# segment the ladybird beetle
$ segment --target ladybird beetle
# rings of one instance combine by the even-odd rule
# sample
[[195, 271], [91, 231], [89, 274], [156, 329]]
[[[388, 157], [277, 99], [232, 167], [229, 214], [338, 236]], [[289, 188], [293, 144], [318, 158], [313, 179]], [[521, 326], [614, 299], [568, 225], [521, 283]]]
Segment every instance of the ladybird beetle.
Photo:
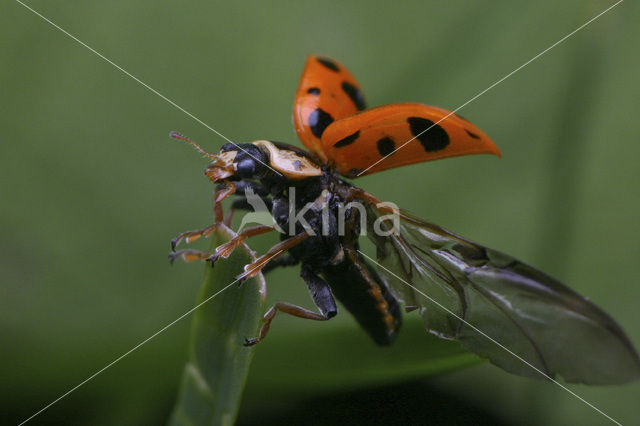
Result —
[[[212, 160], [204, 174], [217, 185], [215, 197], [216, 224], [200, 230], [182, 233], [172, 240], [172, 259], [214, 261], [229, 254], [248, 237], [278, 231], [282, 241], [247, 267], [238, 279], [245, 279], [279, 266], [300, 265], [301, 275], [319, 312], [314, 312], [282, 301], [267, 310], [259, 335], [246, 341], [247, 346], [263, 340], [277, 311], [324, 322], [338, 313], [337, 299], [379, 346], [392, 344], [400, 329], [403, 311], [417, 310], [424, 320], [426, 330], [445, 339], [456, 339], [466, 348], [511, 373], [537, 378], [550, 378], [559, 373], [566, 381], [593, 384], [623, 383], [640, 376], [640, 360], [628, 337], [610, 316], [582, 296], [546, 274], [507, 255], [475, 243], [381, 201], [344, 179], [414, 163], [467, 154], [500, 154], [495, 144], [482, 130], [461, 117], [441, 108], [411, 103], [399, 103], [368, 109], [358, 82], [341, 63], [323, 56], [309, 56], [295, 97], [293, 114], [295, 130], [310, 153], [288, 144], [264, 140], [223, 146], [217, 156], [205, 152], [194, 142], [176, 133], [171, 136], [189, 143]], [[275, 223], [248, 227], [211, 253], [192, 250], [174, 250], [181, 241], [190, 242], [213, 233], [218, 223], [229, 222], [234, 210], [251, 210], [250, 197], [257, 197], [267, 208]], [[359, 239], [364, 232], [375, 245], [379, 269], [359, 250]], [[220, 202], [232, 194], [237, 196], [226, 219]]]

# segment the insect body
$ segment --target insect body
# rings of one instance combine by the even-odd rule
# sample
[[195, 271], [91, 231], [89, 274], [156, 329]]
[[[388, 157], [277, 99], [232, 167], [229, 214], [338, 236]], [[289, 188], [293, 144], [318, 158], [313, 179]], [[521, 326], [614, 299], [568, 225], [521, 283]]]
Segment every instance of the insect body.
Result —
[[[260, 334], [246, 342], [249, 346], [263, 340], [277, 311], [315, 320], [328, 320], [337, 314], [336, 298], [380, 346], [392, 344], [402, 322], [401, 308], [420, 311], [428, 331], [444, 338], [455, 339], [468, 349], [510, 372], [531, 377], [553, 377], [557, 372], [568, 381], [598, 384], [627, 382], [640, 376], [640, 361], [630, 341], [612, 318], [583, 297], [547, 275], [511, 257], [465, 239], [388, 205], [343, 179], [409, 164], [458, 155], [487, 153], [499, 155], [497, 147], [479, 128], [462, 118], [440, 108], [417, 104], [394, 104], [367, 110], [358, 84], [344, 66], [328, 58], [309, 56], [294, 103], [294, 124], [299, 137], [311, 153], [283, 143], [260, 140], [248, 144], [225, 144], [218, 155], [207, 154], [191, 141], [174, 133], [175, 138], [187, 141], [213, 160], [204, 173], [218, 186], [215, 198], [216, 224], [225, 220], [220, 201], [233, 194], [237, 195], [226, 221], [234, 209], [247, 209], [253, 196], [265, 204], [276, 223], [245, 228], [238, 236], [209, 253], [190, 250], [174, 251], [170, 257], [214, 262], [221, 257], [227, 257], [245, 238], [273, 231], [279, 232], [282, 241], [246, 268], [239, 278], [244, 279], [277, 267], [298, 264], [319, 313], [284, 302], [276, 303], [266, 314]], [[380, 268], [375, 268], [359, 250], [359, 238], [363, 230], [375, 244]], [[188, 242], [213, 233], [215, 224], [201, 230], [182, 233], [171, 242], [173, 248], [184, 239]]]

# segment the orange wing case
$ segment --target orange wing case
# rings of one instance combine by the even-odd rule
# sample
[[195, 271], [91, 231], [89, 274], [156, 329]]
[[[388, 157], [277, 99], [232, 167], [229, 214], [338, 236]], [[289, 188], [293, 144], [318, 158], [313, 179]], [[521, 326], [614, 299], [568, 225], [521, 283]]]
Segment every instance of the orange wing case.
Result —
[[349, 177], [355, 177], [409, 164], [468, 154], [492, 154], [500, 156], [499, 150], [490, 138], [475, 125], [447, 110], [436, 107], [411, 103], [401, 103], [378, 107], [331, 123], [322, 134], [322, 148], [330, 163], [334, 164], [342, 175]]
[[318, 56], [309, 56], [307, 60], [295, 98], [293, 115], [295, 129], [298, 136], [306, 147], [315, 153], [326, 163], [327, 158], [323, 150], [321, 139], [325, 129], [333, 122], [353, 115], [365, 109], [364, 97], [356, 80], [344, 66], [335, 60]]

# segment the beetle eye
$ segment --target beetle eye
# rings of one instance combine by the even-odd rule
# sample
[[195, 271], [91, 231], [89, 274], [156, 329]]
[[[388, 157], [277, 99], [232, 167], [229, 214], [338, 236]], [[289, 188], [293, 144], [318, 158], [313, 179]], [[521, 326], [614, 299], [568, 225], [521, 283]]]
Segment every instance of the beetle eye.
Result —
[[242, 178], [250, 178], [254, 176], [255, 172], [255, 163], [253, 159], [249, 158], [241, 161], [237, 163], [236, 170], [237, 174]]
[[220, 152], [224, 152], [236, 150], [238, 149], [238, 144], [228, 143], [221, 147]]

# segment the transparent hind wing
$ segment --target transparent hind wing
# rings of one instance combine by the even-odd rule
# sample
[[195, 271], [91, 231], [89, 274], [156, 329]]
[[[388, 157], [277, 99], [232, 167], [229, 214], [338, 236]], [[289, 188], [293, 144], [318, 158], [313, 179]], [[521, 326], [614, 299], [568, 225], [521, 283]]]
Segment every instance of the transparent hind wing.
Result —
[[[628, 382], [640, 377], [640, 361], [631, 343], [618, 324], [607, 314], [585, 298], [544, 273], [509, 256], [474, 243], [404, 212], [400, 212], [400, 225], [397, 233], [385, 237], [377, 236], [372, 224], [383, 214], [369, 206], [369, 228], [367, 234], [376, 245], [378, 261], [383, 266], [380, 271], [397, 297], [407, 305], [418, 306], [427, 330], [441, 337], [458, 340], [464, 347], [511, 373], [534, 378], [554, 377], [557, 373], [568, 382], [592, 384], [611, 384]], [[390, 231], [390, 220], [381, 227]]]

